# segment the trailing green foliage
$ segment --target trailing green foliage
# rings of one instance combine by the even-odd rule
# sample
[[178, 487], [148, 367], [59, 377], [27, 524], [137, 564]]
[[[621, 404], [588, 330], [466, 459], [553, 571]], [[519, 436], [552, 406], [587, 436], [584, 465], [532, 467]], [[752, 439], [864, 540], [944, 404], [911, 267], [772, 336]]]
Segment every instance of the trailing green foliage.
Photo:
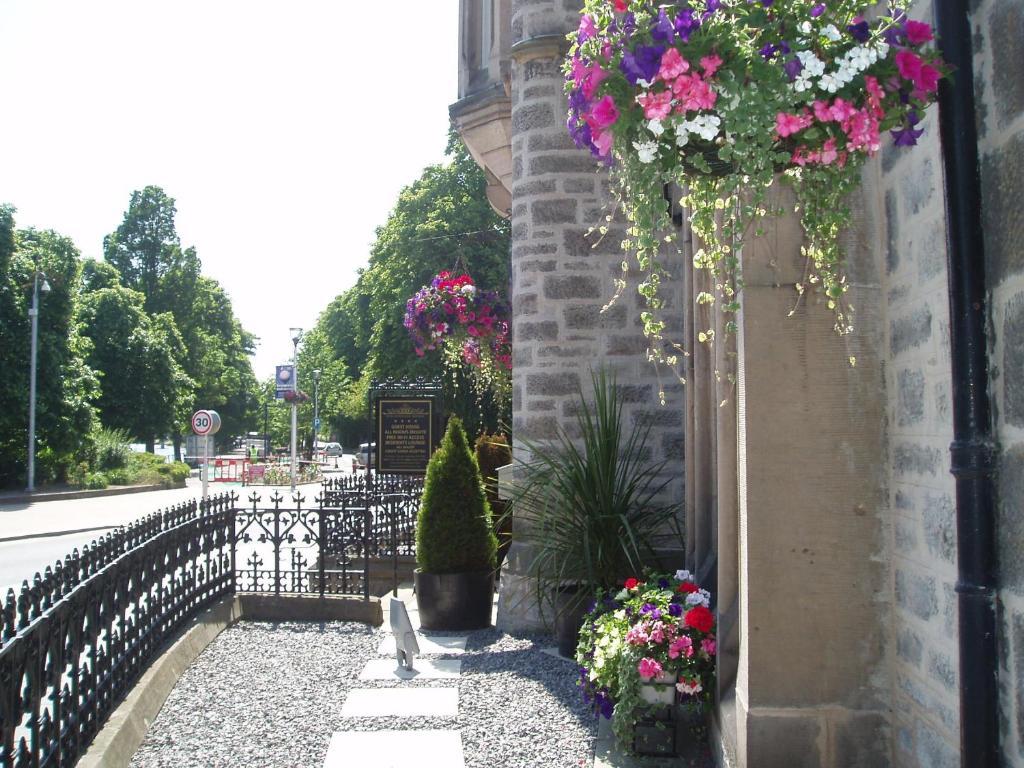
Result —
[[645, 447], [651, 426], [639, 419], [627, 430], [619, 387], [603, 372], [592, 373], [593, 399], [588, 401], [580, 388], [575, 405], [576, 423], [572, 434], [560, 426], [553, 441], [541, 443], [520, 438], [531, 458], [518, 461], [511, 503], [515, 514], [531, 521], [521, 538], [532, 547], [534, 556], [529, 569], [537, 584], [537, 598], [540, 605], [551, 604], [553, 589], [568, 582], [586, 586], [579, 594], [590, 595], [598, 588], [610, 588], [625, 577], [652, 563], [658, 538], [675, 528], [674, 536], [681, 538], [672, 506], [661, 501], [660, 495], [671, 479], [662, 474], [667, 462], [652, 462]]
[[470, 449], [461, 421], [452, 416], [440, 445], [429, 460], [416, 531], [417, 562], [422, 571], [433, 574], [472, 572], [494, 569], [497, 543], [492, 527], [491, 514], [476, 461]]

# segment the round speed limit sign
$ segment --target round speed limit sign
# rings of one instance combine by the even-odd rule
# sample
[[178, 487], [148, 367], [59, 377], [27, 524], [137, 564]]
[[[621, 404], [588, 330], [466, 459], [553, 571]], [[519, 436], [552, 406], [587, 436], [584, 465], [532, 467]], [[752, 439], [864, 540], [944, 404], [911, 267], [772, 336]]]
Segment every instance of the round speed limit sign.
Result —
[[221, 424], [221, 420], [216, 411], [208, 410], [199, 410], [192, 415], [191, 422], [192, 428], [196, 435], [201, 436], [206, 436], [215, 434], [220, 428]]

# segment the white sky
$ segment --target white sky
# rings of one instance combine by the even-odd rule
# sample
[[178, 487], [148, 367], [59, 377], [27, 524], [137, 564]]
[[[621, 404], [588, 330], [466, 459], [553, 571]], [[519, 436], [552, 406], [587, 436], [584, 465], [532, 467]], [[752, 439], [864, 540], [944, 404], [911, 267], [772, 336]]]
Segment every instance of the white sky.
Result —
[[448, 124], [447, 107], [457, 96], [457, 1], [392, 0], [386, 4], [345, 0], [0, 0], [0, 202], [17, 206], [17, 226], [53, 229], [72, 238], [85, 256], [102, 258], [102, 237], [119, 226], [133, 190], [157, 184], [177, 201], [177, 229], [184, 246], [195, 245], [205, 273], [225, 286], [242, 325], [262, 339], [253, 363], [257, 378], [272, 376], [274, 363], [290, 356], [289, 326], [310, 328], [329, 301], [355, 282], [355, 270], [366, 263], [375, 228], [384, 223], [400, 189], [415, 180], [426, 165], [442, 161]]

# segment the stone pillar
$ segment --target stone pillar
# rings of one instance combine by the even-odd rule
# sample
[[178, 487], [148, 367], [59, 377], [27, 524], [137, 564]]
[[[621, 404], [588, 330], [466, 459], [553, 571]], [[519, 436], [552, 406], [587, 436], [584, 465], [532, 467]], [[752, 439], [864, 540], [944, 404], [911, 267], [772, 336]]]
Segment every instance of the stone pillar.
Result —
[[[574, 424], [573, 402], [579, 386], [588, 391], [591, 370], [604, 367], [614, 373], [626, 401], [627, 419], [650, 419], [654, 425], [649, 444], [653, 460], [670, 457], [673, 481], [669, 492], [683, 510], [682, 386], [669, 374], [658, 375], [646, 358], [634, 279], [617, 305], [604, 313], [600, 311], [614, 293], [613, 278], [621, 275], [623, 229], [615, 225], [602, 240], [586, 236], [589, 228], [603, 223], [608, 179], [588, 152], [576, 149], [565, 128], [567, 110], [561, 66], [567, 46], [565, 35], [579, 26], [578, 6], [559, 0], [531, 0], [513, 5], [512, 26], [512, 282], [514, 357], [513, 382], [513, 441], [517, 459], [525, 458], [520, 436], [537, 442], [553, 437], [557, 426]], [[523, 531], [524, 521], [516, 518], [512, 545], [502, 574], [498, 624], [502, 629], [535, 629], [541, 626], [535, 603], [535, 583], [527, 577], [532, 554], [514, 535]], [[671, 281], [663, 288], [671, 308], [680, 307], [679, 280]], [[667, 405], [658, 405], [659, 387], [667, 393]], [[677, 317], [672, 329], [679, 333], [682, 319]]]
[[812, 296], [789, 318], [795, 299], [794, 283], [802, 278], [805, 266], [799, 252], [802, 233], [795, 215], [768, 224], [766, 235], [748, 244], [743, 253], [744, 285], [738, 342], [739, 611], [740, 655], [736, 691], [738, 765], [756, 768], [792, 768], [828, 766], [886, 766], [890, 764], [886, 630], [890, 617], [885, 561], [884, 426], [884, 384], [880, 359], [881, 323], [873, 235], [860, 212], [846, 242], [853, 271], [849, 300], [856, 306], [857, 332], [842, 339], [834, 334], [831, 313]]

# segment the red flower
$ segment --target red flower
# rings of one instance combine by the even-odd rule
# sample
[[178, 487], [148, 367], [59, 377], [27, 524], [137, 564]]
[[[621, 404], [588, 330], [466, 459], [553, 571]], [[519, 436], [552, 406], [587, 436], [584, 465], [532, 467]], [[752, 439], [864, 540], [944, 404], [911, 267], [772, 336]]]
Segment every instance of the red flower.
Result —
[[677, 588], [677, 592], [682, 593], [690, 593], [697, 592], [699, 588], [694, 583], [690, 582], [682, 582]]
[[624, 12], [628, 10], [628, 0], [614, 0], [614, 7], [615, 11], [620, 12]]
[[635, 578], [630, 577], [624, 583], [624, 587], [629, 590], [636, 588], [640, 582]]
[[686, 626], [692, 627], [703, 633], [707, 633], [711, 631], [714, 625], [714, 617], [711, 611], [703, 606], [697, 605], [686, 613], [684, 619]]

